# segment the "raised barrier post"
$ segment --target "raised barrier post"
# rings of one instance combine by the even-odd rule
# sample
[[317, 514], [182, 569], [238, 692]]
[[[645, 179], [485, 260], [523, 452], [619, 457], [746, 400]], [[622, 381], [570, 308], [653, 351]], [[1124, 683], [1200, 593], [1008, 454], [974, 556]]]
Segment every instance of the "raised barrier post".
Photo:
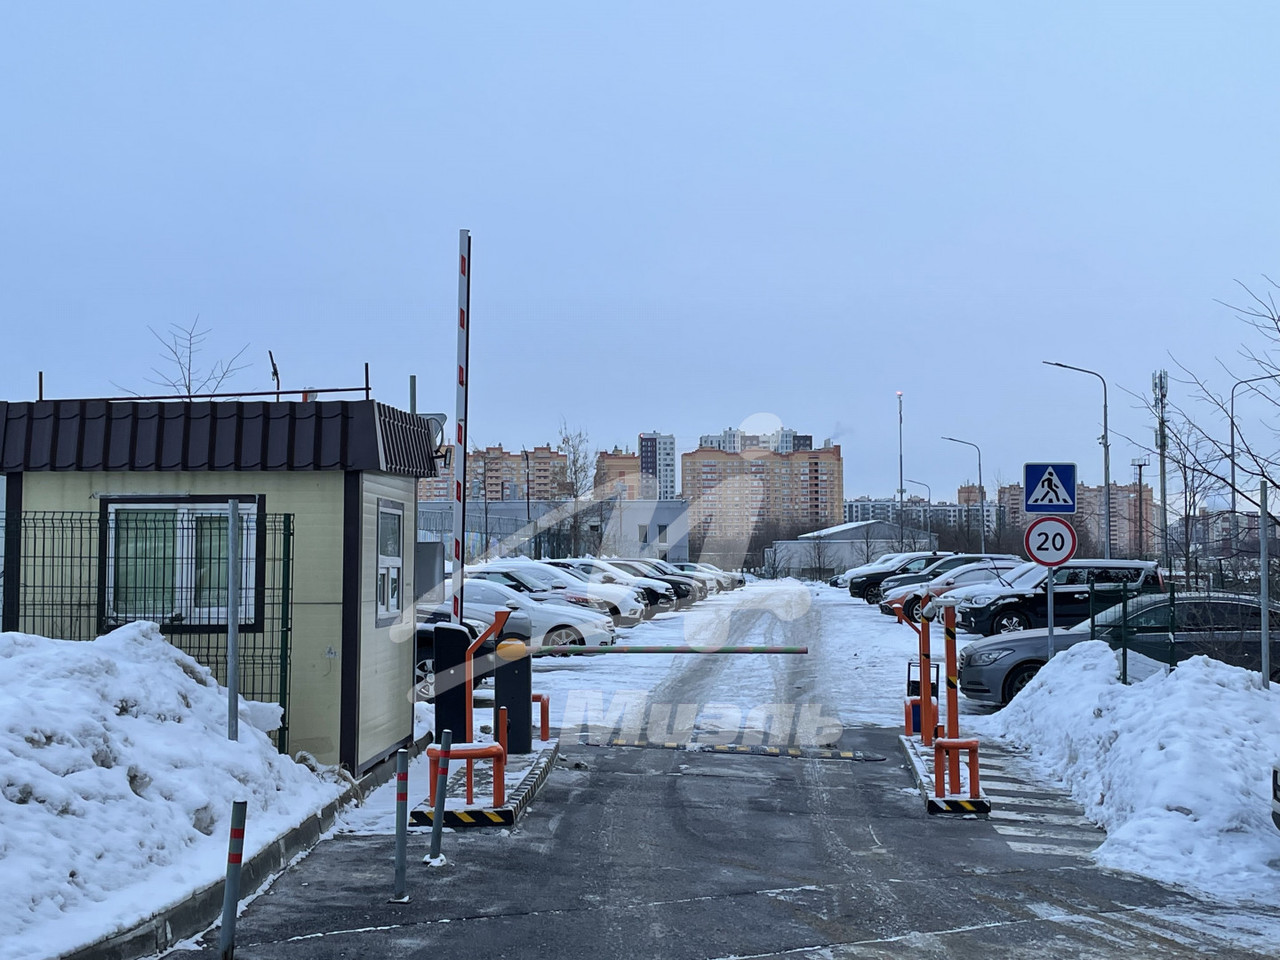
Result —
[[405, 903], [409, 902], [406, 890], [407, 824], [408, 818], [408, 751], [402, 748], [397, 751], [396, 772], [396, 805], [395, 826], [396, 832], [394, 896], [392, 902]]
[[[978, 799], [980, 795], [979, 780], [978, 751], [979, 741], [975, 739], [963, 739], [939, 738], [934, 745], [935, 797], [940, 798], [949, 795], [958, 795], [961, 791], [958, 766], [959, 750], [966, 750], [968, 754], [969, 782], [969, 798]], [[949, 793], [946, 789], [944, 767], [944, 754], [955, 761]]]
[[230, 829], [222, 920], [219, 938], [219, 960], [234, 960], [235, 931], [247, 810], [247, 801], [234, 801]]

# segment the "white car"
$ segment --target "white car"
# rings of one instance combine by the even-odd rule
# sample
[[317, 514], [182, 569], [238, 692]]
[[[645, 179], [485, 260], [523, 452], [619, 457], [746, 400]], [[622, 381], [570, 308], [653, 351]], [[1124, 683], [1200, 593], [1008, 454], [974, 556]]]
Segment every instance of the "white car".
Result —
[[[463, 595], [464, 615], [492, 622], [495, 612], [507, 609], [519, 611], [529, 618], [531, 629], [531, 643], [545, 647], [569, 645], [612, 646], [616, 641], [616, 631], [609, 617], [566, 603], [540, 601], [493, 582], [477, 579], [466, 579], [464, 583]], [[451, 604], [451, 584], [446, 584], [445, 608]]]
[[629, 626], [641, 622], [645, 612], [644, 593], [638, 589], [619, 584], [594, 583], [582, 575], [537, 561], [524, 558], [512, 558], [489, 562], [476, 570], [510, 574], [538, 584], [541, 593], [551, 596], [562, 595], [571, 602], [583, 605], [580, 601], [585, 599], [602, 606], [618, 626]]
[[676, 608], [676, 595], [673, 587], [666, 582], [650, 578], [633, 576], [602, 561], [586, 558], [577, 559], [561, 559], [550, 561], [554, 566], [577, 571], [590, 579], [593, 583], [622, 584], [632, 588], [644, 589], [647, 596], [647, 617]]

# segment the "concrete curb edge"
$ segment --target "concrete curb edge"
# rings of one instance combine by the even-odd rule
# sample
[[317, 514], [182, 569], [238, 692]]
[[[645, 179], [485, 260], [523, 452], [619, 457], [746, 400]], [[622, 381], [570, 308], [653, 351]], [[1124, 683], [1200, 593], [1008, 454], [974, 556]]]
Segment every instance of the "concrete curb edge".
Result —
[[[132, 928], [112, 935], [96, 943], [59, 955], [58, 960], [138, 960], [156, 955], [209, 929], [221, 916], [225, 878], [220, 878], [181, 901], [164, 908]], [[311, 850], [332, 826], [339, 812], [351, 802], [360, 800], [394, 776], [396, 759], [394, 753], [358, 781], [349, 785], [340, 796], [276, 839], [242, 865], [241, 900], [256, 893], [302, 852]], [[411, 744], [411, 755], [420, 754], [432, 740], [429, 735]]]

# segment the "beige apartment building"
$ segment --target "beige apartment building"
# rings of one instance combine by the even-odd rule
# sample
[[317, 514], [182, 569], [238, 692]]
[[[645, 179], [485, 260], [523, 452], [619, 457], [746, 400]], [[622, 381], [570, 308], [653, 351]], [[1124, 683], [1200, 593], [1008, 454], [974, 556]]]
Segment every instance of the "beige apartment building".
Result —
[[[506, 451], [500, 444], [469, 452], [466, 465], [467, 499], [477, 501], [530, 500], [558, 500], [572, 497], [566, 478], [567, 456], [547, 445], [537, 446], [527, 451]], [[453, 500], [453, 479], [451, 475], [423, 480], [419, 484], [419, 499], [425, 501]]]
[[602, 451], [597, 454], [593, 487], [596, 500], [618, 499], [629, 500], [641, 499], [646, 488], [652, 484], [650, 480], [642, 476], [641, 461], [639, 454], [627, 452], [616, 446], [611, 452]]
[[690, 502], [690, 530], [710, 540], [746, 539], [770, 522], [812, 530], [843, 522], [843, 464], [840, 446], [828, 443], [822, 449], [777, 453], [757, 447], [736, 453], [705, 446], [681, 455], [682, 497]]

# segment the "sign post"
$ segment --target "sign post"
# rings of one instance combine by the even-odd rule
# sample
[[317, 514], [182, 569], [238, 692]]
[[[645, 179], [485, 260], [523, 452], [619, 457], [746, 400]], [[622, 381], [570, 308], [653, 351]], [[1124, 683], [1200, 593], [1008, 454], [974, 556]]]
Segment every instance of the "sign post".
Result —
[[1054, 648], [1054, 569], [1074, 556], [1078, 543], [1074, 527], [1062, 516], [1076, 513], [1076, 465], [1072, 463], [1025, 463], [1024, 468], [1024, 514], [1041, 514], [1039, 518], [1028, 526], [1024, 538], [1024, 546], [1030, 559], [1050, 568], [1046, 579], [1047, 633], [1046, 661], [1053, 656]]

